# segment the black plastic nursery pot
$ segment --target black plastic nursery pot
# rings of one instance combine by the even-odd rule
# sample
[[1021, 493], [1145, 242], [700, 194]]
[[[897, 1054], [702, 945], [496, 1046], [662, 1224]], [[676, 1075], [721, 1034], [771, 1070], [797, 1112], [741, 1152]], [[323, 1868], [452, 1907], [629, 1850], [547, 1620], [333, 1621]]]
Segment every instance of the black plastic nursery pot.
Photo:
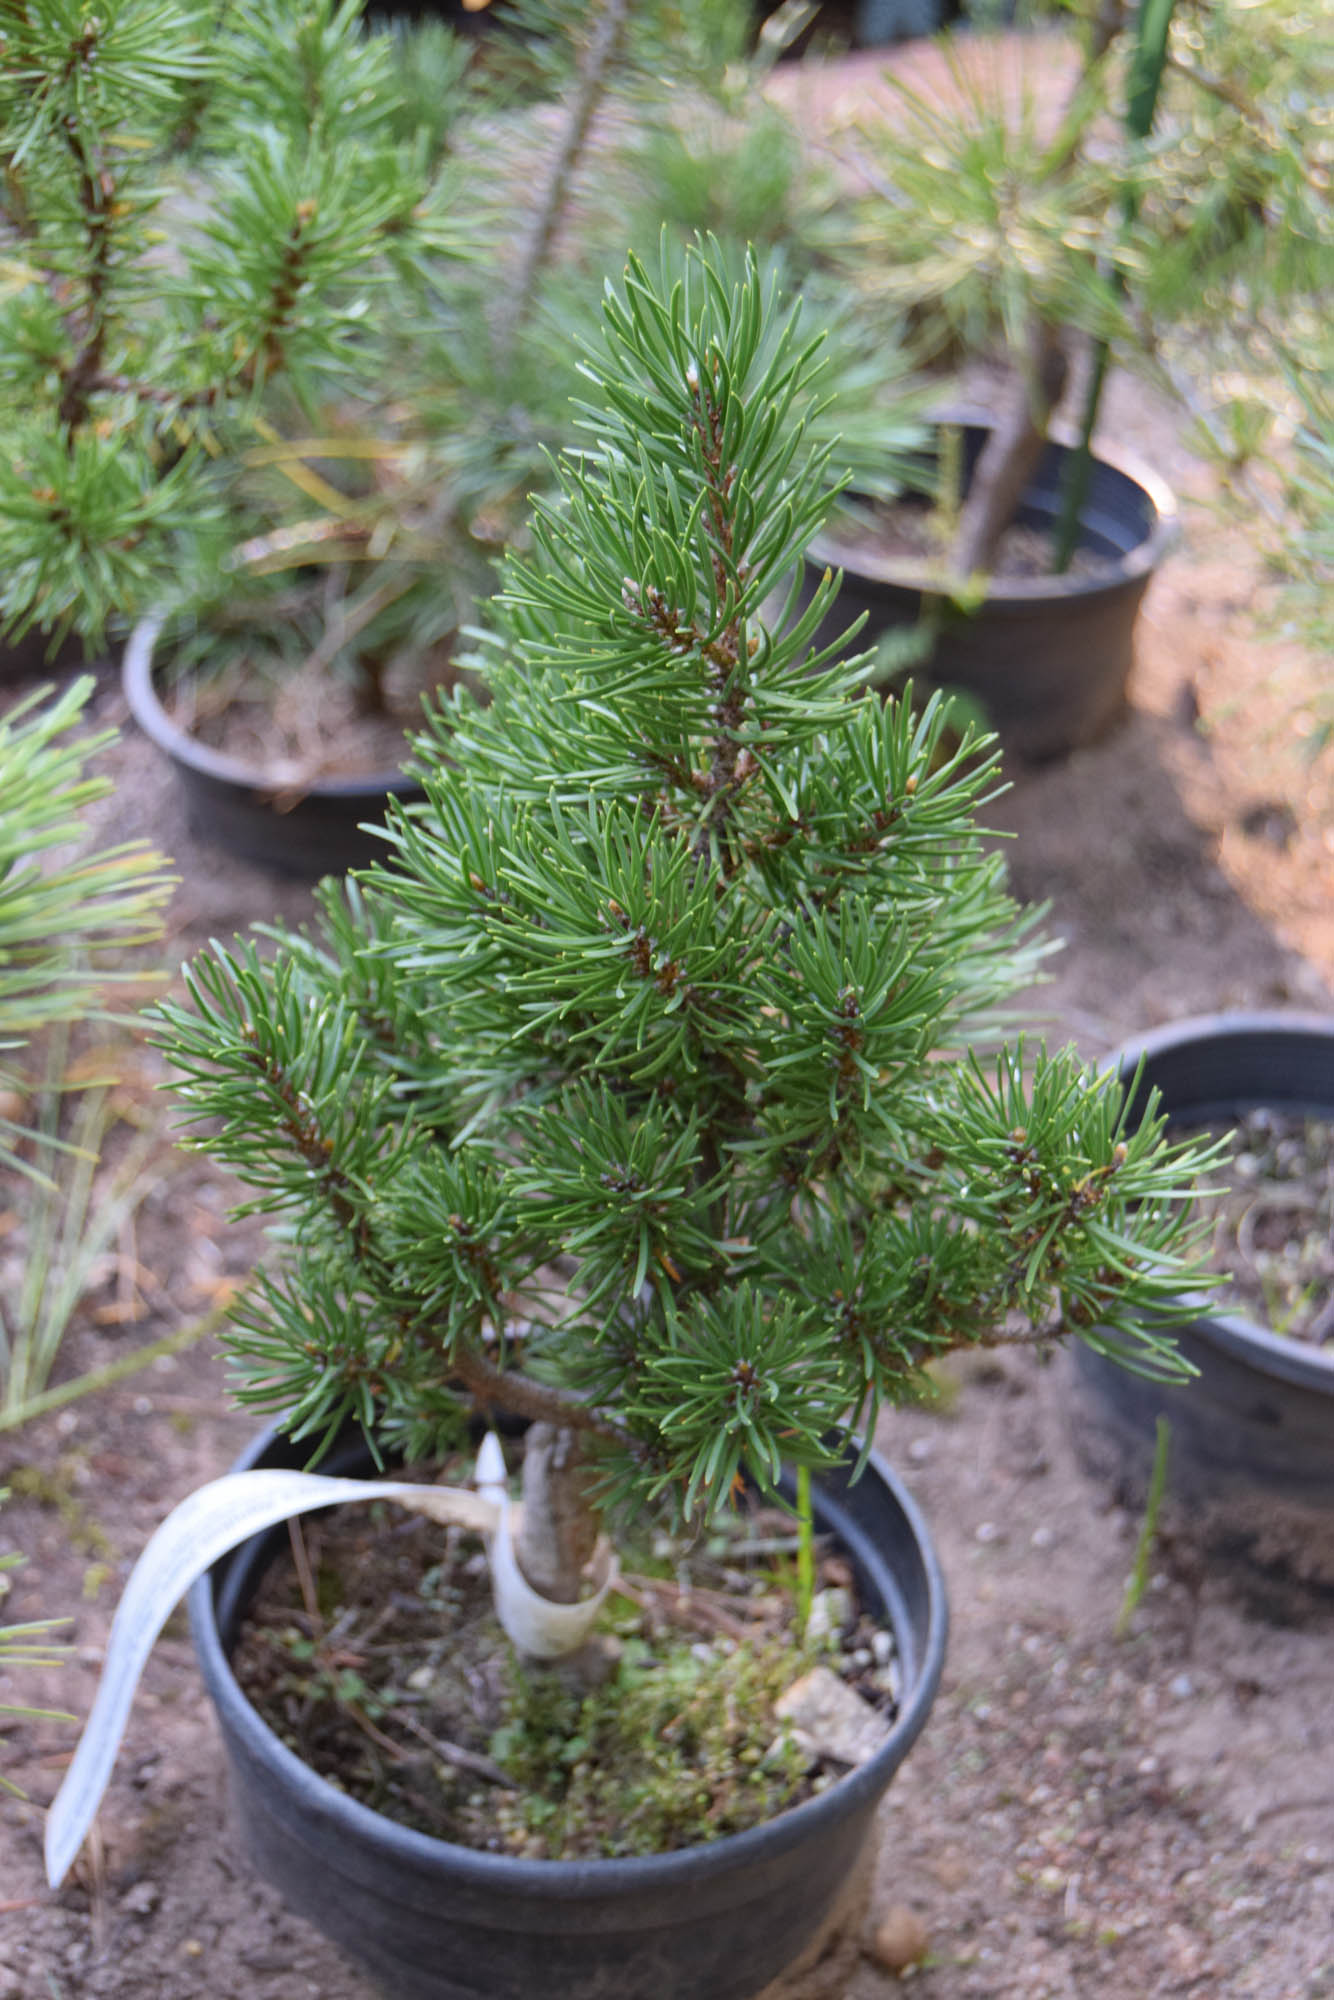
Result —
[[[870, 646], [887, 633], [929, 621], [935, 636], [930, 656], [912, 669], [915, 689], [963, 692], [977, 702], [1008, 753], [1033, 763], [1048, 760], [1097, 741], [1123, 716], [1134, 655], [1134, 632], [1144, 593], [1179, 530], [1176, 502], [1165, 482], [1127, 455], [1100, 446], [1094, 457], [1086, 500], [1080, 516], [1078, 549], [1106, 560], [1095, 573], [992, 579], [980, 605], [962, 610], [947, 597], [922, 590], [901, 556], [850, 553], [827, 536], [817, 536], [806, 553], [807, 592], [827, 567], [844, 571], [842, 589], [820, 636], [830, 642], [863, 612], [867, 620], [857, 643]], [[1048, 532], [1059, 517], [1062, 478], [1074, 438], [1059, 433], [1049, 440], [1016, 514], [1017, 524]], [[993, 426], [978, 412], [960, 415], [965, 490]]]
[[383, 820], [388, 796], [420, 800], [423, 788], [398, 770], [314, 779], [298, 791], [279, 789], [242, 761], [198, 742], [172, 720], [157, 693], [154, 653], [162, 621], [148, 617], [134, 627], [124, 654], [122, 681], [127, 702], [136, 723], [172, 764], [183, 792], [189, 825], [200, 837], [270, 871], [311, 880], [366, 865], [387, 853], [384, 842], [368, 829]]
[[0, 689], [10, 688], [21, 689], [25, 684], [51, 677], [59, 677], [76, 670], [96, 673], [106, 664], [104, 660], [86, 655], [83, 643], [75, 637], [67, 637], [52, 651], [50, 637], [33, 627], [21, 636], [7, 641], [0, 641]]
[[[925, 1723], [939, 1684], [946, 1644], [947, 1610], [942, 1575], [924, 1523], [894, 1475], [873, 1456], [858, 1481], [839, 1468], [816, 1483], [815, 1515], [851, 1561], [866, 1599], [887, 1614], [896, 1639], [903, 1682], [899, 1714], [889, 1737], [871, 1758], [814, 1797], [756, 1829], [662, 1856], [567, 1862], [518, 1859], [467, 1849], [402, 1828], [325, 1783], [272, 1734], [241, 1692], [228, 1664], [242, 1615], [286, 1531], [256, 1537], [219, 1564], [191, 1590], [190, 1612], [197, 1655], [221, 1724], [245, 1841], [257, 1870], [301, 1913], [374, 1975], [389, 2000], [706, 2000], [750, 2000], [798, 1960], [838, 1908], [855, 1871], [880, 1799]], [[269, 1433], [236, 1468], [301, 1465], [302, 1451]], [[359, 1437], [340, 1447], [320, 1470], [364, 1477], [372, 1466]]]
[[[1166, 1483], [1173, 1533], [1185, 1536], [1225, 1568], [1256, 1610], [1281, 1618], [1302, 1618], [1334, 1601], [1334, 1353], [1205, 1304], [1176, 1334], [1183, 1354], [1199, 1372], [1193, 1381], [1176, 1387], [1149, 1383], [1076, 1342], [1071, 1355], [1077, 1386], [1074, 1439], [1085, 1466], [1110, 1481], [1127, 1505], [1144, 1504], [1160, 1414], [1170, 1422]], [[1278, 1012], [1223, 1014], [1175, 1023], [1121, 1050], [1114, 1061], [1128, 1084], [1143, 1057], [1144, 1069], [1131, 1117], [1155, 1086], [1171, 1124], [1224, 1123], [1261, 1107], [1327, 1119], [1334, 1116], [1334, 1016]]]

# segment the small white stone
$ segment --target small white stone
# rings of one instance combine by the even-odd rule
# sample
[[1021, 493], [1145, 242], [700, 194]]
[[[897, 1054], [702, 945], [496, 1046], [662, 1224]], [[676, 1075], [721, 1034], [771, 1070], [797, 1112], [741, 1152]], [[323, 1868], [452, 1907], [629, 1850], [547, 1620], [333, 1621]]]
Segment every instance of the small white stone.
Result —
[[143, 1880], [133, 1885], [120, 1900], [120, 1908], [133, 1915], [144, 1916], [151, 1915], [161, 1901], [161, 1890], [153, 1881]]
[[987, 1544], [1003, 1539], [1003, 1530], [1000, 1525], [990, 1521], [982, 1521], [975, 1531], [975, 1536], [978, 1542]]
[[894, 1643], [890, 1632], [878, 1628], [871, 1636], [871, 1650], [876, 1664], [882, 1667], [888, 1664], [894, 1654]]
[[1188, 1674], [1182, 1673], [1175, 1676], [1169, 1684], [1171, 1694], [1179, 1699], [1186, 1699], [1195, 1693], [1194, 1683]]
[[1030, 1539], [1032, 1547], [1040, 1550], [1050, 1547], [1054, 1540], [1054, 1534], [1052, 1529], [1044, 1524], [1033, 1531]]
[[931, 1456], [933, 1449], [933, 1441], [926, 1437], [919, 1437], [912, 1440], [907, 1446], [907, 1456], [911, 1462], [920, 1464], [924, 1462]]
[[800, 1677], [775, 1703], [775, 1714], [810, 1741], [818, 1754], [850, 1766], [862, 1763], [882, 1745], [890, 1729], [886, 1719], [869, 1706], [830, 1669], [820, 1666]]
[[811, 1640], [820, 1640], [841, 1629], [852, 1615], [854, 1608], [851, 1592], [841, 1586], [832, 1586], [816, 1593], [813, 1598], [807, 1625], [807, 1637]]

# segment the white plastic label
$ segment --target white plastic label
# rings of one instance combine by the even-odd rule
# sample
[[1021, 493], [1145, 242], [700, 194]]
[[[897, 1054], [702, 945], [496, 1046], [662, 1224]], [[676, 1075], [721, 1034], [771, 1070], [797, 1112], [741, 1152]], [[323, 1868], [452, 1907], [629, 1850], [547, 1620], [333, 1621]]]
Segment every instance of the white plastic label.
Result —
[[48, 1883], [58, 1887], [74, 1860], [104, 1794], [127, 1723], [134, 1693], [153, 1645], [170, 1612], [192, 1583], [223, 1555], [258, 1532], [303, 1512], [336, 1504], [384, 1499], [444, 1523], [455, 1523], [485, 1535], [495, 1534], [502, 1513], [494, 1499], [466, 1489], [341, 1478], [286, 1470], [254, 1471], [231, 1474], [203, 1486], [176, 1507], [151, 1537], [133, 1569], [111, 1627], [100, 1684], [80, 1742], [48, 1815], [44, 1841]]
[[490, 1543], [493, 1599], [501, 1624], [520, 1651], [547, 1660], [575, 1650], [588, 1636], [616, 1573], [614, 1559], [606, 1540], [599, 1543], [594, 1562], [597, 1587], [592, 1597], [575, 1604], [553, 1604], [531, 1588], [519, 1570], [511, 1539], [511, 1509], [500, 1442], [488, 1432], [476, 1462], [479, 1490], [340, 1478], [291, 1470], [245, 1471], [210, 1482], [179, 1504], [153, 1534], [132, 1570], [109, 1633], [101, 1681], [81, 1739], [48, 1814], [45, 1837], [46, 1870], [50, 1886], [57, 1887], [71, 1866], [104, 1795], [124, 1733], [135, 1691], [153, 1645], [170, 1612], [194, 1581], [229, 1551], [262, 1530], [309, 1510], [361, 1501], [386, 1500], [445, 1524], [456, 1524], [485, 1536]]

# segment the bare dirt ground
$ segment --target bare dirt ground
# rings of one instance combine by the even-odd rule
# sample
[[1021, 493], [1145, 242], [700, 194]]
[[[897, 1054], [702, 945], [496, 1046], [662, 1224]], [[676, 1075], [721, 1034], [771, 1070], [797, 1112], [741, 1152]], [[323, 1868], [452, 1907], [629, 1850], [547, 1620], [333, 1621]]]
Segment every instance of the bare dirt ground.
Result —
[[[1000, 1354], [966, 1367], [947, 1409], [887, 1417], [880, 1441], [921, 1501], [939, 1545], [952, 1597], [953, 1631], [943, 1695], [882, 1812], [870, 1924], [920, 1925], [928, 1955], [900, 1980], [869, 1956], [809, 1989], [809, 1999], [886, 2000], [902, 1986], [924, 2000], [1316, 1999], [1334, 1995], [1334, 1766], [1328, 1626], [1266, 1627], [1233, 1610], [1222, 1580], [1163, 1557], [1125, 1638], [1114, 1631], [1138, 1529], [1081, 1470], [1071, 1450], [1066, 1366]], [[1162, 1020], [1223, 1007], [1329, 1007], [1334, 970], [1334, 765], [1310, 766], [1299, 747], [1305, 706], [1325, 666], [1273, 631], [1273, 590], [1247, 529], [1228, 526], [1210, 509], [1210, 478], [1180, 441], [1178, 419], [1141, 391], [1121, 386], [1106, 426], [1159, 465], [1188, 501], [1186, 539], [1149, 595], [1129, 718], [1105, 743], [1015, 781], [991, 817], [1006, 832], [1017, 891], [1052, 903], [1051, 928], [1066, 944], [1039, 999], [1052, 1040], [1073, 1039], [1090, 1058]], [[65, 1723], [0, 1724], [0, 1771], [27, 1787], [30, 1802], [0, 1801], [0, 2000], [372, 2000], [367, 1983], [253, 1878], [231, 1832], [218, 1739], [178, 1617], [151, 1660], [97, 1835], [65, 1889], [49, 1895], [40, 1874], [41, 1817], [74, 1741]], [[16, 1493], [0, 1520], [0, 1545], [28, 1556], [4, 1615], [68, 1614], [75, 1653], [60, 1675], [0, 1679], [0, 1700], [43, 1699], [86, 1713], [117, 1591], [147, 1533], [175, 1501], [226, 1466], [253, 1426], [227, 1407], [222, 1363], [208, 1343], [0, 1440], [0, 1480]], [[120, 1331], [81, 1311], [67, 1353], [69, 1368], [93, 1366], [206, 1310], [251, 1268], [256, 1237], [225, 1222], [229, 1191], [203, 1163], [164, 1156], [162, 1175], [123, 1242], [115, 1282], [142, 1316]], [[171, 960], [262, 917], [300, 917], [307, 897], [198, 844], [148, 746], [129, 737], [107, 761], [118, 788], [105, 819], [123, 837], [146, 833], [175, 856], [183, 881], [171, 915]], [[118, 688], [103, 680], [99, 713], [124, 721]]]

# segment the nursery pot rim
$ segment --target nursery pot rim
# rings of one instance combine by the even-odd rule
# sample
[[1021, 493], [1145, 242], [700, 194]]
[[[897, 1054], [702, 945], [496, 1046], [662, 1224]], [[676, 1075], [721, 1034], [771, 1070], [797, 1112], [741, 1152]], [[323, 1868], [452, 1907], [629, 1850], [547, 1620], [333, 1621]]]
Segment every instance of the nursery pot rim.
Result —
[[[316, 775], [294, 788], [268, 775], [258, 766], [204, 744], [174, 722], [159, 697], [154, 676], [154, 651], [167, 617], [157, 611], [139, 618], [128, 637], [123, 658], [122, 685], [132, 716], [142, 731], [164, 755], [203, 777], [251, 792], [281, 794], [295, 788], [301, 797], [354, 801], [363, 796], [398, 792], [415, 785], [401, 767], [350, 774]], [[405, 731], [405, 758], [409, 746]]]
[[[1236, 1036], [1315, 1035], [1334, 1041], [1334, 1015], [1307, 1009], [1232, 1010], [1184, 1017], [1148, 1031], [1120, 1045], [1106, 1060], [1104, 1070], [1116, 1073], [1123, 1084], [1129, 1086], [1140, 1063], [1199, 1042]], [[1250, 1367], [1296, 1386], [1327, 1394], [1334, 1393], [1334, 1352], [1279, 1333], [1242, 1314], [1211, 1310], [1208, 1294], [1202, 1294], [1200, 1309], [1190, 1322], [1190, 1332]], [[1193, 1115], [1189, 1104], [1165, 1109], [1168, 1125], [1190, 1121]]]
[[[355, 1836], [375, 1837], [381, 1849], [406, 1864], [447, 1855], [451, 1872], [462, 1884], [482, 1890], [531, 1889], [558, 1900], [575, 1901], [643, 1888], [683, 1888], [731, 1868], [740, 1868], [809, 1840], [824, 1821], [838, 1821], [863, 1801], [879, 1798], [890, 1780], [880, 1774], [888, 1764], [891, 1778], [921, 1733], [939, 1689], [948, 1635], [948, 1609], [943, 1571], [923, 1515], [899, 1478], [873, 1449], [860, 1476], [877, 1476], [902, 1514], [918, 1551], [926, 1584], [927, 1612], [918, 1674], [885, 1741], [873, 1755], [815, 1795], [745, 1831], [663, 1853], [626, 1857], [559, 1860], [490, 1853], [409, 1829], [333, 1787], [275, 1735], [240, 1689], [219, 1632], [210, 1569], [190, 1588], [189, 1603], [193, 1642], [209, 1692], [223, 1725], [263, 1745], [264, 1755], [325, 1821], [339, 1820]], [[265, 1433], [259, 1447], [280, 1434], [276, 1424]]]
[[[1097, 438], [1091, 445], [1092, 459], [1141, 488], [1154, 512], [1154, 521], [1147, 535], [1129, 550], [1109, 560], [1106, 568], [1093, 575], [1044, 575], [1033, 577], [986, 577], [984, 600], [989, 612], [1022, 611], [1036, 603], [1096, 597], [1123, 584], [1152, 575], [1175, 544], [1181, 532], [1180, 505], [1167, 481], [1133, 451]], [[827, 536], [827, 525], [816, 531], [807, 549], [807, 561], [878, 583], [919, 591], [924, 599], [950, 598], [950, 579], [923, 574], [922, 566], [907, 559], [862, 550], [852, 562], [840, 559]], [[992, 431], [997, 427], [994, 413], [982, 406], [965, 405], [938, 410], [929, 421], [934, 430], [951, 425]], [[1081, 436], [1072, 426], [1057, 422], [1048, 427], [1047, 442], [1068, 452], [1078, 447]], [[867, 498], [850, 487], [848, 498]], [[1030, 478], [1024, 496], [1033, 489]]]

